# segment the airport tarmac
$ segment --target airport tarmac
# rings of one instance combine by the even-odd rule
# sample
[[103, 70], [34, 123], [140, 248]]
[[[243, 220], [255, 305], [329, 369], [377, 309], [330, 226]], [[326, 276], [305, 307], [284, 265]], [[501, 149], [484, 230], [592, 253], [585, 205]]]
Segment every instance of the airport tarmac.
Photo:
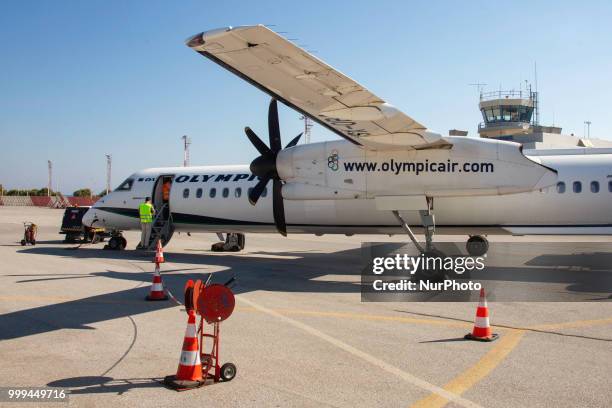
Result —
[[[404, 237], [326, 236], [297, 235], [286, 238], [273, 234], [249, 234], [242, 253], [211, 253], [209, 247], [216, 239], [213, 234], [175, 235], [165, 251], [166, 263], [161, 266], [165, 285], [180, 299], [186, 279], [205, 279], [210, 272], [217, 283], [236, 275], [237, 306], [233, 315], [221, 326], [221, 361], [235, 363], [239, 372], [234, 380], [180, 393], [163, 388], [159, 380], [176, 371], [186, 324], [186, 312], [174, 302], [145, 302], [153, 272], [151, 257], [132, 250], [117, 252], [101, 250], [104, 244], [88, 245], [64, 244], [58, 232], [63, 210], [25, 207], [0, 207], [0, 386], [31, 387], [49, 386], [70, 389], [69, 405], [98, 407], [195, 406], [300, 406], [369, 407], [373, 406], [598, 407], [609, 406], [612, 399], [612, 302], [573, 303], [549, 303], [489, 302], [491, 320], [501, 339], [490, 343], [464, 341], [462, 336], [471, 330], [476, 303], [361, 303], [360, 291], [361, 241], [400, 241]], [[25, 220], [39, 224], [38, 245], [25, 247], [19, 246]], [[127, 232], [128, 248], [135, 248], [139, 233]]]

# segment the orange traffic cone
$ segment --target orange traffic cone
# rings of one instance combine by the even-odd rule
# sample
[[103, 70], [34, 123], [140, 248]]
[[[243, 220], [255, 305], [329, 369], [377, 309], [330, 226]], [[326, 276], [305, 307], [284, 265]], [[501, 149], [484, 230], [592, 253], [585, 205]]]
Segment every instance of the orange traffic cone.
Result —
[[488, 307], [484, 289], [481, 287], [479, 303], [476, 314], [474, 327], [472, 333], [468, 333], [465, 337], [467, 339], [481, 341], [493, 341], [498, 338], [498, 334], [493, 333], [490, 325]]
[[178, 367], [177, 374], [165, 377], [164, 382], [166, 385], [178, 391], [194, 388], [204, 385], [204, 381], [203, 377], [197, 333], [196, 324], [196, 315], [194, 310], [188, 310], [188, 322], [184, 338], [184, 341]]
[[163, 300], [167, 300], [168, 298], [164, 291], [161, 277], [159, 268], [159, 264], [156, 264], [155, 271], [153, 277], [153, 281], [151, 286], [150, 293], [146, 296], [146, 300], [153, 301]]
[[158, 239], [157, 242], [156, 252], [155, 257], [153, 262], [158, 263], [156, 264], [165, 263], [164, 256], [161, 242], [162, 241]]

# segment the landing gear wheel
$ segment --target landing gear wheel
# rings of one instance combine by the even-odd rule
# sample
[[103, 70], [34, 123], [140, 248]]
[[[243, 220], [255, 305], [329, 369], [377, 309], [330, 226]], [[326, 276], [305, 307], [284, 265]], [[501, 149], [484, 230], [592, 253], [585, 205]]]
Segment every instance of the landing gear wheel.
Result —
[[484, 237], [479, 235], [475, 235], [470, 237], [467, 241], [466, 245], [466, 249], [469, 255], [478, 257], [486, 254], [489, 248], [489, 244], [488, 240]]
[[107, 246], [108, 244], [109, 249], [114, 250], [119, 250], [121, 246], [121, 238], [119, 237], [111, 237], [109, 240]]
[[226, 363], [221, 367], [220, 374], [221, 378], [225, 381], [230, 381], [236, 376], [237, 370], [236, 366], [232, 363]]
[[122, 235], [120, 238], [119, 236], [120, 244], [120, 249], [123, 250], [127, 247], [127, 241]]

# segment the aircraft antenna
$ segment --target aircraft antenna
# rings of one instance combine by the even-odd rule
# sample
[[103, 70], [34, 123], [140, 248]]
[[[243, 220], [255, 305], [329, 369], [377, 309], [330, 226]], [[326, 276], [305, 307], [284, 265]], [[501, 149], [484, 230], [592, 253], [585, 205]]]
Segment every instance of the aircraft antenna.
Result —
[[306, 144], [310, 143], [311, 137], [311, 129], [313, 126], [313, 120], [308, 117], [303, 115], [299, 118], [304, 121], [304, 143]]
[[48, 160], [48, 184], [47, 189], [48, 187], [47, 196], [49, 196], [51, 195], [52, 185], [52, 161], [50, 160]]
[[189, 147], [191, 143], [191, 139], [186, 135], [185, 134], [182, 138], [184, 146], [184, 157], [183, 166], [188, 168], [190, 159], [189, 152]]
[[107, 164], [106, 173], [106, 194], [110, 194], [109, 193], [111, 189], [111, 179], [112, 161], [112, 157], [110, 154], [106, 154], [106, 160]]

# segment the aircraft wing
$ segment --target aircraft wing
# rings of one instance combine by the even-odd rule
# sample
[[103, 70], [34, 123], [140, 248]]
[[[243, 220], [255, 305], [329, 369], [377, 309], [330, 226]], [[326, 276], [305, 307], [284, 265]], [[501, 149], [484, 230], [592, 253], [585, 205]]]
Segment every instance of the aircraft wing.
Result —
[[417, 149], [439, 147], [449, 147], [450, 143], [438, 134], [427, 131], [426, 127], [375, 95], [364, 87], [263, 25], [222, 28], [201, 33], [187, 39], [187, 46], [257, 87], [283, 103], [315, 121], [344, 138], [370, 149]]

